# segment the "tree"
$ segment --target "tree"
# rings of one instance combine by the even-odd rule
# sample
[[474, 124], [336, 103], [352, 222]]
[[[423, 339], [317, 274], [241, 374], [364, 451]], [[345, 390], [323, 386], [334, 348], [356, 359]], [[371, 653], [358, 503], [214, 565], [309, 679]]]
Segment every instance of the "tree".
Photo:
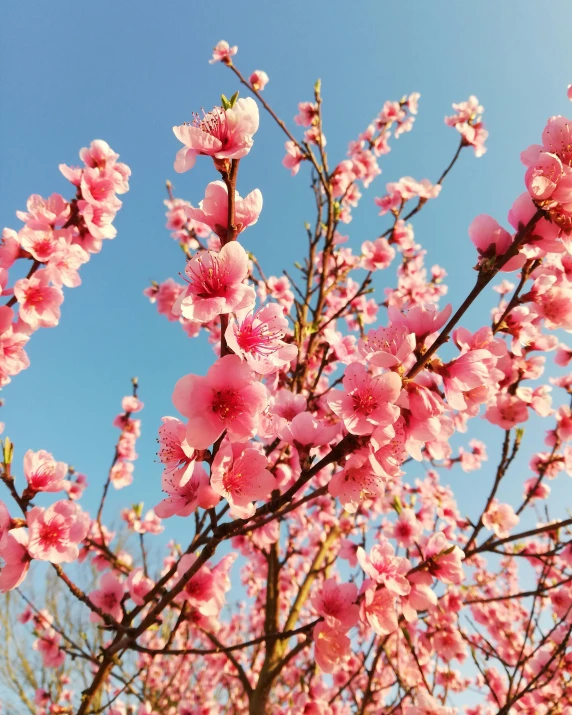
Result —
[[[572, 331], [571, 225], [572, 143], [566, 118], [550, 117], [540, 143], [523, 151], [525, 190], [509, 210], [510, 233], [491, 216], [479, 215], [468, 227], [477, 255], [475, 284], [459, 308], [437, 306], [446, 293], [444, 268], [427, 269], [410, 220], [438, 195], [462, 153], [484, 154], [487, 135], [477, 97], [455, 105], [445, 122], [457, 132], [457, 145], [437, 182], [401, 177], [374, 200], [390, 223], [381, 235], [352, 249], [341, 234], [394, 138], [413, 129], [419, 94], [388, 102], [335, 166], [329, 162], [323, 128], [320, 81], [315, 84], [313, 101], [300, 103], [295, 123], [304, 130], [300, 141], [262, 97], [269, 77], [258, 69], [247, 80], [233, 62], [237, 48], [220, 41], [213, 54], [247, 90], [173, 131], [182, 144], [174, 170], [186, 173], [198, 161], [211, 163], [220, 179], [209, 183], [198, 208], [175, 196], [168, 182], [167, 223], [185, 253], [185, 285], [169, 279], [144, 290], [159, 311], [194, 337], [206, 329], [217, 356], [206, 375], [181, 376], [173, 389], [173, 405], [183, 419], [166, 416], [158, 432], [164, 499], [152, 510], [124, 509], [121, 516], [136, 542], [117, 538], [102, 520], [108, 491], [131, 484], [142, 408], [137, 378], [115, 421], [120, 433], [95, 515], [79, 506], [86, 479], [45, 450], [16, 456], [8, 436], [3, 443], [2, 479], [13, 501], [0, 505], [0, 590], [18, 590], [27, 605], [19, 621], [33, 624], [34, 650], [41, 655], [42, 669], [35, 665], [25, 639], [14, 640], [13, 599], [6, 602], [7, 641], [1, 673], [29, 712], [127, 714], [277, 713], [449, 715], [464, 705], [467, 715], [572, 712], [569, 642], [572, 631], [572, 523], [550, 499], [548, 482], [564, 471], [572, 476], [572, 411], [565, 403], [553, 409], [549, 386], [541, 383], [547, 352], [564, 368], [572, 358], [558, 331]], [[3, 294], [10, 297], [0, 311], [0, 368], [3, 384], [28, 366], [25, 345], [37, 328], [57, 326], [64, 288], [79, 285], [78, 269], [116, 233], [112, 223], [131, 172], [104, 141], [81, 150], [82, 167], [59, 167], [75, 188], [75, 198], [31, 196], [19, 232], [5, 228], [0, 253]], [[267, 276], [255, 256], [243, 247], [241, 234], [259, 218], [263, 196], [257, 188], [242, 199], [237, 190], [240, 161], [247, 160], [259, 123], [259, 105], [287, 137], [284, 164], [294, 175], [308, 167], [317, 213], [307, 226], [308, 254], [296, 267], [298, 275]], [[455, 454], [449, 438], [467, 431], [479, 415], [498, 429], [496, 468], [482, 470], [486, 496], [464, 517], [440, 473], [447, 469], [479, 470], [488, 459], [485, 444], [473, 438]], [[524, 442], [524, 425], [532, 412], [547, 420], [546, 451], [532, 454], [519, 504], [499, 502], [499, 490]], [[161, 562], [147, 552], [149, 537], [162, 532], [174, 514], [188, 518], [190, 537], [185, 545], [171, 543]], [[517, 274], [493, 286], [501, 300], [474, 333], [461, 325], [465, 313], [501, 274]], [[45, 604], [30, 590], [29, 567], [42, 560], [56, 582]], [[380, 296], [373, 292], [373, 275], [397, 264], [397, 284]], [[24, 261], [30, 270], [9, 288], [8, 270]], [[571, 374], [550, 380], [560, 390], [572, 395]], [[40, 493], [62, 493], [46, 508], [34, 503]], [[528, 529], [518, 523], [535, 507], [539, 522]]]

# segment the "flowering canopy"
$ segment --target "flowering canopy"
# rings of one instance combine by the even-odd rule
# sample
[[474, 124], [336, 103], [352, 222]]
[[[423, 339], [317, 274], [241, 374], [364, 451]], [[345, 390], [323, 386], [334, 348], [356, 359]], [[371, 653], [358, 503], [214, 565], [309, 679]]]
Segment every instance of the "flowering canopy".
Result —
[[[182, 173], [198, 164], [213, 173], [198, 207], [176, 197], [168, 181], [167, 227], [185, 254], [184, 285], [170, 277], [144, 290], [160, 315], [180, 324], [190, 338], [205, 332], [215, 352], [206, 375], [173, 376], [173, 406], [181, 418], [167, 415], [158, 428], [158, 457], [163, 469], [154, 509], [138, 502], [120, 511], [127, 540], [106, 527], [108, 489], [128, 489], [134, 481], [143, 406], [136, 377], [113, 423], [119, 433], [99, 503], [83, 497], [88, 478], [43, 448], [19, 454], [8, 437], [3, 441], [0, 478], [11, 501], [0, 501], [0, 592], [18, 589], [27, 605], [17, 621], [31, 626], [43, 678], [11, 683], [37, 714], [214, 715], [225, 713], [303, 715], [458, 715], [557, 715], [571, 710], [572, 566], [571, 521], [551, 498], [551, 483], [564, 473], [572, 477], [572, 374], [546, 379], [547, 362], [566, 369], [572, 358], [564, 333], [572, 331], [572, 146], [568, 119], [551, 116], [540, 140], [522, 153], [524, 191], [509, 208], [506, 225], [485, 214], [469, 217], [468, 234], [475, 250], [475, 283], [458, 309], [444, 303], [446, 270], [436, 264], [428, 270], [410, 218], [446, 195], [446, 178], [468, 146], [482, 157], [488, 135], [477, 97], [456, 104], [444, 121], [458, 139], [453, 158], [436, 181], [401, 176], [371, 201], [390, 222], [376, 237], [342, 235], [395, 140], [413, 129], [419, 107], [418, 92], [386, 103], [337, 163], [328, 163], [319, 81], [311, 101], [300, 101], [292, 132], [260, 95], [270, 80], [262, 69], [245, 78], [233, 62], [239, 48], [220, 40], [210, 60], [228, 68], [253, 97], [221, 97], [221, 106], [173, 130], [183, 147], [176, 155], [175, 170]], [[0, 386], [29, 366], [26, 345], [37, 329], [57, 327], [66, 290], [80, 285], [79, 269], [117, 233], [113, 224], [131, 173], [103, 140], [80, 151], [81, 167], [60, 166], [75, 198], [30, 196], [18, 231], [4, 228], [0, 253]], [[284, 166], [294, 175], [310, 169], [317, 214], [307, 229], [309, 251], [297, 277], [266, 275], [255, 256], [254, 227], [262, 213], [262, 192], [255, 188], [243, 200], [237, 190], [239, 162], [248, 158], [259, 123], [259, 102], [287, 136]], [[41, 560], [89, 618], [90, 630], [78, 629], [50, 598], [41, 609], [26, 580], [33, 562]], [[528, 455], [528, 469], [512, 469], [529, 422], [546, 419], [545, 449]], [[446, 475], [458, 466], [483, 491], [463, 515]], [[169, 529], [174, 516], [184, 519], [185, 544], [169, 541], [162, 561], [152, 561], [148, 542]], [[473, 332], [460, 322], [502, 272], [493, 288], [501, 299]], [[481, 418], [491, 424], [491, 444], [464, 436]], [[376, 275], [398, 264], [382, 295], [374, 294]]]

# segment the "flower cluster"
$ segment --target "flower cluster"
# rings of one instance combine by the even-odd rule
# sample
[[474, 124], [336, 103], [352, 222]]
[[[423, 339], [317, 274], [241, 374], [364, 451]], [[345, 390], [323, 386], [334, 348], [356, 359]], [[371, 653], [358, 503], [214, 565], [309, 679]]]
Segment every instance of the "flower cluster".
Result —
[[[180, 323], [190, 338], [206, 332], [215, 356], [206, 372], [173, 378], [172, 403], [179, 416], [163, 416], [158, 435], [162, 498], [145, 512], [142, 502], [123, 509], [119, 535], [106, 527], [108, 488], [131, 485], [140, 427], [137, 380], [114, 423], [121, 433], [94, 519], [79, 505], [86, 479], [44, 450], [24, 453], [22, 485], [14, 473], [13, 444], [4, 439], [0, 475], [19, 512], [0, 501], [0, 591], [21, 586], [33, 560], [48, 562], [58, 585], [76, 599], [86, 617], [75, 634], [72, 618], [30, 604], [19, 620], [33, 625], [34, 643], [45, 677], [34, 695], [38, 715], [103, 709], [114, 715], [214, 715], [222, 712], [339, 715], [373, 712], [407, 715], [458, 715], [460, 702], [468, 715], [563, 713], [569, 700], [572, 635], [572, 521], [550, 496], [558, 476], [572, 473], [572, 374], [548, 378], [549, 361], [566, 370], [572, 356], [559, 331], [572, 332], [572, 262], [569, 237], [572, 164], [567, 119], [552, 116], [538, 145], [523, 152], [525, 191], [513, 201], [506, 229], [492, 216], [477, 214], [467, 229], [475, 254], [475, 283], [458, 309], [441, 302], [447, 292], [445, 268], [426, 265], [426, 251], [414, 236], [413, 217], [445, 200], [447, 176], [466, 147], [481, 157], [487, 135], [477, 98], [453, 106], [455, 113], [444, 120], [461, 134], [452, 158], [435, 181], [397, 177], [375, 201], [388, 224], [369, 238], [342, 234], [365, 191], [378, 175], [390, 141], [413, 129], [419, 94], [388, 102], [340, 162], [328, 162], [319, 81], [312, 101], [300, 102], [294, 123], [304, 134], [299, 140], [279, 118], [278, 125], [287, 138], [285, 164], [293, 173], [312, 168], [316, 217], [306, 228], [309, 255], [295, 266], [300, 274], [266, 275], [253, 251], [263, 231], [261, 190], [238, 192], [239, 167], [254, 147], [261, 105], [278, 119], [260, 94], [269, 78], [259, 69], [247, 80], [233, 62], [238, 48], [221, 40], [212, 54], [255, 98], [221, 97], [221, 106], [173, 129], [180, 146], [174, 170], [212, 171], [193, 203], [176, 197], [168, 181], [167, 226], [185, 256], [183, 280], [155, 282], [144, 291], [163, 317]], [[7, 234], [0, 255], [34, 259], [28, 281], [40, 281], [36, 298], [24, 297], [17, 280], [11, 305], [5, 306], [6, 328], [14, 336], [57, 321], [59, 294], [51, 249], [93, 252], [111, 232], [109, 217], [118, 207], [115, 195], [126, 188], [127, 171], [105, 144], [81, 151], [86, 168], [63, 170], [79, 191], [70, 204], [58, 197], [31, 200], [18, 238]], [[528, 446], [523, 425], [548, 419], [544, 442], [514, 469], [514, 461]], [[464, 323], [466, 311], [491, 287], [498, 294], [491, 312], [469, 329]], [[159, 562], [147, 545], [180, 517], [182, 542], [169, 541]], [[462, 508], [450, 483], [460, 477], [469, 484], [471, 503]], [[491, 441], [474, 438], [480, 418]], [[395, 284], [382, 274], [397, 263]], [[20, 314], [13, 326], [11, 306], [20, 301]], [[85, 674], [68, 675], [85, 661]], [[13, 361], [19, 347], [4, 352]]]
[[[96, 140], [79, 152], [83, 167], [72, 167], [62, 164], [59, 169], [75, 188], [77, 196], [68, 202], [56, 192], [47, 199], [35, 194], [28, 199], [26, 211], [18, 211], [17, 216], [25, 225], [18, 231], [4, 228], [0, 248], [0, 285], [2, 296], [12, 296], [0, 309], [0, 386], [7, 384], [11, 377], [30, 366], [25, 346], [33, 332], [40, 328], [56, 326], [59, 322], [64, 286], [71, 288], [81, 284], [78, 269], [90, 259], [90, 255], [101, 250], [103, 240], [114, 238], [116, 234], [113, 221], [122, 203], [116, 196], [128, 191], [129, 168], [117, 160], [119, 156], [103, 140]], [[25, 276], [15, 280], [13, 287], [9, 287], [9, 271], [18, 269], [22, 260], [31, 264]]]

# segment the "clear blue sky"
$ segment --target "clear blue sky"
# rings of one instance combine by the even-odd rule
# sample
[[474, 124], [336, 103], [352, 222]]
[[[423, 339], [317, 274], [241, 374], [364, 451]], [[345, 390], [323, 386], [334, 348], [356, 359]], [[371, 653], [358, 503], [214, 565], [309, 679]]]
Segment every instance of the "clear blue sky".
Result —
[[[28, 348], [32, 365], [5, 389], [1, 415], [17, 448], [16, 473], [25, 450], [45, 448], [87, 474], [92, 488], [84, 505], [94, 511], [118, 435], [111, 423], [133, 374], [139, 376], [145, 406], [135, 485], [112, 495], [112, 504], [123, 506], [143, 499], [149, 507], [160, 499], [160, 467], [155, 462], [156, 432], [162, 415], [173, 414], [170, 397], [175, 381], [186, 372], [204, 372], [212, 357], [205, 341], [188, 340], [181, 329], [158, 316], [141, 293], [150, 280], [175, 276], [183, 267], [180, 252], [164, 227], [164, 179], [173, 178], [177, 195], [197, 203], [207, 182], [216, 178], [209, 161], [200, 162], [192, 172], [176, 177], [171, 166], [178, 146], [170, 127], [191, 118], [191, 112], [214, 105], [222, 92], [229, 96], [239, 87], [230, 72], [220, 65], [209, 66], [212, 47], [221, 38], [240, 45], [236, 63], [245, 73], [262, 68], [271, 78], [264, 95], [284, 119], [291, 120], [298, 101], [311, 99], [314, 79], [322, 78], [326, 134], [332, 163], [344, 157], [347, 144], [376, 115], [385, 100], [421, 91], [420, 113], [414, 131], [393, 143], [393, 152], [382, 160], [383, 175], [366, 195], [348, 231], [354, 249], [386, 227], [372, 202], [385, 183], [405, 175], [436, 180], [456, 148], [457, 134], [442, 123], [452, 103], [476, 94], [486, 108], [489, 152], [481, 160], [466, 151], [439, 199], [426, 207], [415, 223], [416, 237], [429, 249], [428, 264], [439, 263], [449, 272], [450, 300], [457, 306], [473, 279], [474, 254], [466, 229], [476, 214], [487, 212], [504, 222], [510, 205], [523, 188], [519, 151], [537, 141], [548, 115], [572, 113], [565, 89], [572, 80], [571, 7], [566, 0], [548, 3], [483, 0], [477, 3], [299, 2], [150, 2], [37, 2], [6, 0], [0, 10], [0, 220], [3, 226], [19, 228], [14, 212], [24, 208], [28, 194], [70, 193], [70, 186], [57, 171], [59, 162], [76, 163], [78, 149], [97, 137], [107, 140], [133, 170], [131, 190], [117, 219], [118, 236], [82, 270], [83, 286], [66, 292], [60, 327], [35, 333]], [[293, 180], [281, 165], [284, 136], [264, 115], [252, 152], [242, 164], [239, 185], [242, 195], [259, 186], [264, 196], [264, 209], [258, 224], [244, 235], [245, 245], [257, 255], [269, 275], [301, 257], [304, 246], [303, 222], [313, 218], [305, 171]], [[487, 473], [450, 475], [466, 506]], [[502, 435], [496, 429], [490, 459], [497, 455]], [[480, 437], [492, 431], [478, 420]], [[178, 520], [177, 535], [183, 539], [184, 524]], [[491, 299], [483, 298], [479, 305], [488, 311]], [[475, 326], [475, 312], [464, 324]]]

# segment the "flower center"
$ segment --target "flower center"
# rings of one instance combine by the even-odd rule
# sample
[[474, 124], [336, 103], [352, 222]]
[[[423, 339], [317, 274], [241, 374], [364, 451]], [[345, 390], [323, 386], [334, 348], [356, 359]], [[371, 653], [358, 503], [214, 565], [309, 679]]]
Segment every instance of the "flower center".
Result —
[[197, 297], [205, 299], [216, 297], [225, 297], [228, 286], [228, 272], [221, 261], [214, 255], [207, 252], [208, 260], [204, 261], [200, 255], [192, 262], [187, 265], [186, 273], [189, 277], [189, 282], [192, 290]]
[[230, 390], [222, 390], [218, 391], [213, 391], [212, 411], [218, 415], [221, 421], [230, 421], [242, 413], [243, 409], [243, 401], [241, 397], [237, 392]]
[[354, 404], [354, 411], [367, 415], [369, 415], [377, 408], [378, 404], [376, 398], [371, 394], [370, 390], [366, 389], [355, 393], [351, 396]]
[[283, 336], [283, 332], [279, 330], [273, 330], [266, 322], [260, 322], [255, 326], [252, 316], [248, 316], [241, 325], [236, 335], [237, 342], [242, 351], [255, 355], [264, 356], [270, 355], [278, 350], [279, 346], [276, 342]]

